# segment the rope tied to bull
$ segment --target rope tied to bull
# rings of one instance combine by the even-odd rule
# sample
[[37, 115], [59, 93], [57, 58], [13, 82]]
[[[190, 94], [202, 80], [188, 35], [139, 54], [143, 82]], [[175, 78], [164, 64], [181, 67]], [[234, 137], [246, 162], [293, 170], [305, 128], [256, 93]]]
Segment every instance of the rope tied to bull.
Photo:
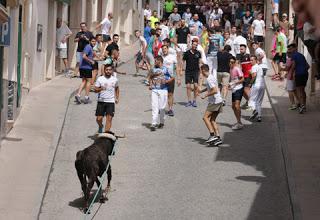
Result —
[[84, 220], [86, 220], [89, 215], [90, 215], [91, 211], [92, 208], [97, 197], [98, 196], [106, 177], [108, 169], [110, 165], [113, 154], [114, 155], [117, 144], [117, 140], [116, 139], [114, 145], [111, 155], [107, 156], [109, 157], [108, 165], [107, 163], [106, 169], [101, 177], [100, 179], [99, 177], [100, 184], [95, 194], [93, 199], [90, 204], [84, 216]]

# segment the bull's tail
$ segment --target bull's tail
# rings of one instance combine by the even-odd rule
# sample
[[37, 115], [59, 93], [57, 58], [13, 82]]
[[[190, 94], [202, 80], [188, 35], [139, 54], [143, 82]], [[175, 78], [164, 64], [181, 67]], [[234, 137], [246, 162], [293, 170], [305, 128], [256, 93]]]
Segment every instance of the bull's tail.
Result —
[[76, 155], [75, 168], [76, 168], [78, 177], [80, 181], [82, 190], [85, 196], [86, 196], [87, 189], [87, 185], [86, 174], [84, 163], [83, 151], [78, 151]]

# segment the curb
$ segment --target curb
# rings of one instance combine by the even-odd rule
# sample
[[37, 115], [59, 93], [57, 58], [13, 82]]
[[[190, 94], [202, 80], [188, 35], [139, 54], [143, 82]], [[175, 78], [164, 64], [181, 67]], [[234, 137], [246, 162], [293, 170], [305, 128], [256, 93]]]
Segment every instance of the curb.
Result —
[[41, 213], [44, 200], [44, 199], [46, 195], [49, 184], [50, 177], [53, 170], [53, 167], [56, 155], [61, 138], [62, 133], [69, 107], [70, 103], [70, 99], [73, 97], [76, 92], [76, 89], [74, 89], [70, 88], [67, 93], [69, 95], [66, 95], [64, 100], [66, 108], [65, 109], [61, 115], [57, 126], [55, 130], [56, 131], [49, 149], [48, 161], [51, 163], [48, 163], [44, 169], [45, 171], [42, 176], [43, 176], [42, 180], [41, 180], [43, 188], [41, 188], [40, 192], [44, 192], [39, 195], [39, 205], [36, 210], [37, 210], [37, 219], [39, 219]]
[[278, 131], [279, 133], [275, 132], [277, 135], [279, 140], [279, 144], [284, 164], [285, 173], [286, 177], [289, 195], [291, 210], [293, 219], [296, 220], [302, 220], [302, 214], [298, 197], [296, 191], [296, 186], [293, 173], [294, 173], [292, 164], [291, 159], [288, 148], [287, 140], [285, 137], [286, 132], [285, 127], [285, 123], [281, 116], [281, 114], [278, 105], [274, 103], [271, 97], [267, 84], [266, 82], [266, 87], [267, 95], [269, 100], [277, 122]]

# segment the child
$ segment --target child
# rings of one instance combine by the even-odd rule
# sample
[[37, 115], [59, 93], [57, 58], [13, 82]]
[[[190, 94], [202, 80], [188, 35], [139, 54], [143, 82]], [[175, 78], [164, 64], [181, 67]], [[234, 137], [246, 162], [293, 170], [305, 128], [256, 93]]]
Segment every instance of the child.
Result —
[[[168, 97], [168, 87], [167, 85], [174, 81], [174, 78], [170, 76], [170, 74], [167, 68], [163, 66], [163, 59], [160, 55], [155, 58], [155, 67], [151, 73], [150, 74], [149, 82], [150, 86], [149, 88], [152, 90], [152, 124], [150, 128], [151, 131], [155, 131], [157, 127], [159, 128], [163, 128], [164, 124], [165, 108], [167, 103]], [[160, 122], [159, 124], [157, 123]]]
[[258, 60], [256, 56], [253, 54], [250, 58], [252, 65], [251, 75], [252, 77], [250, 84], [252, 85], [251, 90], [250, 96], [249, 105], [254, 110], [251, 117], [250, 116], [251, 121], [257, 117], [257, 121], [260, 122], [262, 121], [261, 112], [262, 112], [262, 108], [261, 108], [264, 96], [265, 91], [265, 87], [263, 71], [261, 67], [258, 64]]
[[106, 120], [105, 133], [111, 132], [110, 131], [112, 123], [112, 119], [114, 116], [115, 108], [115, 104], [118, 104], [119, 100], [119, 91], [118, 80], [117, 78], [113, 76], [113, 68], [111, 64], [108, 64], [104, 66], [104, 75], [100, 76], [95, 83], [95, 92], [98, 93], [98, 100], [96, 112], [96, 120], [99, 127], [98, 133], [103, 133], [103, 117], [106, 116]]
[[292, 67], [291, 53], [287, 53], [287, 59], [286, 66], [287, 76], [286, 88], [288, 92], [289, 96], [289, 98], [291, 105], [289, 108], [289, 110], [296, 110], [298, 107], [296, 100], [298, 100], [296, 94], [295, 84], [295, 80], [293, 78], [294, 74], [293, 65]]
[[201, 74], [205, 79], [206, 77], [206, 87], [208, 87], [199, 92], [202, 93], [207, 91], [207, 93], [203, 96], [200, 98], [204, 99], [208, 97], [208, 105], [205, 113], [203, 117], [203, 119], [209, 131], [210, 135], [206, 143], [211, 144], [213, 143], [216, 146], [222, 144], [222, 139], [221, 141], [218, 125], [216, 122], [216, 119], [219, 114], [222, 110], [223, 106], [223, 100], [220, 94], [219, 88], [217, 84], [217, 80], [215, 79], [214, 75], [209, 73], [209, 66], [205, 64], [201, 66]]

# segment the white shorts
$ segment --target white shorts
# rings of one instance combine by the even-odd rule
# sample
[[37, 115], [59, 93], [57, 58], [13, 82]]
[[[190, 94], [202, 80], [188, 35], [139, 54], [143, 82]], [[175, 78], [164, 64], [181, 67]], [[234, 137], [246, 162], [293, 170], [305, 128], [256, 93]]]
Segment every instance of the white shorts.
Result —
[[80, 52], [76, 52], [76, 59], [77, 63], [81, 63], [82, 59], [82, 54], [84, 53]]
[[280, 4], [276, 3], [275, 2], [274, 7], [272, 10], [272, 14], [279, 14], [279, 5]]
[[187, 51], [187, 44], [178, 44], [178, 45], [180, 48], [181, 52], [183, 52], [183, 53]]
[[67, 48], [58, 48], [59, 56], [60, 59], [67, 59], [68, 57], [67, 52]]
[[289, 91], [294, 91], [296, 89], [295, 82], [294, 80], [287, 80], [286, 85], [286, 90]]

